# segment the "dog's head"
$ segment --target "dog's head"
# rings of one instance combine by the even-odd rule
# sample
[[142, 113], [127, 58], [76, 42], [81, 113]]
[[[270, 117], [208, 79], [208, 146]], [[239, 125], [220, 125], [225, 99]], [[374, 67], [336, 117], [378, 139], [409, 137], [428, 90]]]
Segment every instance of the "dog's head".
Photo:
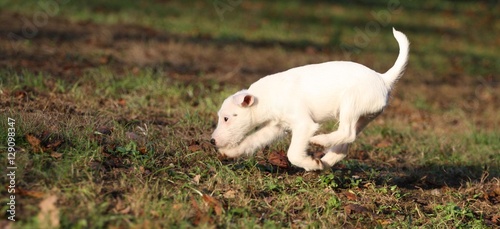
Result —
[[254, 127], [254, 122], [252, 112], [253, 106], [256, 106], [256, 98], [245, 90], [242, 90], [225, 99], [218, 113], [218, 124], [212, 136], [212, 142], [220, 149], [236, 147], [244, 138], [247, 133]]

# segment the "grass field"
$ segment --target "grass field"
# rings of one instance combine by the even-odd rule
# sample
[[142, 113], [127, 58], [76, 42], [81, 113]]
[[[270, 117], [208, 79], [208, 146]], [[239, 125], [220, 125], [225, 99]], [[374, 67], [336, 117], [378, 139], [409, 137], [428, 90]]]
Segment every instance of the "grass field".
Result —
[[[494, 228], [500, 226], [500, 22], [498, 1], [337, 1], [333, 3], [326, 1], [130, 1], [24, 1], [0, 0], [0, 160], [6, 174], [15, 171], [15, 176], [1, 176], [2, 228], [303, 228]], [[223, 99], [261, 77], [297, 66], [333, 60], [354, 60], [383, 73], [395, 62], [398, 48], [390, 30], [393, 26], [407, 35], [411, 42], [410, 60], [406, 73], [397, 84], [389, 106], [380, 117], [371, 123], [353, 144], [347, 158], [325, 173], [306, 172], [282, 161], [290, 140], [286, 137], [248, 159], [236, 160], [221, 160], [209, 140], [217, 119], [216, 113]], [[320, 131], [332, 130], [336, 127], [334, 122], [325, 124]]]

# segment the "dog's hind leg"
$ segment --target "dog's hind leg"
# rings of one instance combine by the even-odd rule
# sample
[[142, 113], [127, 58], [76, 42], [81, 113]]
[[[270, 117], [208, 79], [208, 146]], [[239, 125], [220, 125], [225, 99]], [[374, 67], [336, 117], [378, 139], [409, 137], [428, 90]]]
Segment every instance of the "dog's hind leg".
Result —
[[338, 162], [345, 158], [347, 155], [348, 149], [350, 145], [351, 144], [340, 144], [342, 145], [338, 145], [330, 147], [325, 150], [325, 154], [321, 159], [322, 162], [325, 168], [329, 168], [336, 164]]
[[[346, 157], [350, 143], [346, 143], [348, 144], [343, 144], [337, 145], [330, 147], [325, 150], [325, 155], [320, 159], [323, 163], [324, 167], [331, 167], [335, 164], [341, 160]], [[378, 113], [367, 115], [360, 117], [355, 126], [356, 126], [356, 135], [358, 135], [368, 124], [370, 122], [378, 116], [381, 112], [378, 112]]]
[[342, 109], [339, 119], [339, 126], [337, 130], [333, 132], [326, 134], [322, 134], [311, 137], [310, 142], [316, 144], [321, 145], [325, 147], [330, 147], [338, 145], [351, 143], [355, 140], [356, 136], [356, 124], [358, 121], [358, 116], [354, 114], [348, 109]]

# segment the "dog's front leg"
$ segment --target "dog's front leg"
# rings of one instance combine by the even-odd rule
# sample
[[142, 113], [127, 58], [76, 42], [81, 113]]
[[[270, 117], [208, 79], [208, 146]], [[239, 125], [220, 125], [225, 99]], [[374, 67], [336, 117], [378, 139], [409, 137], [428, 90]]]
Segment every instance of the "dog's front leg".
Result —
[[271, 122], [261, 128], [248, 136], [237, 146], [229, 149], [221, 150], [221, 153], [229, 157], [234, 158], [242, 156], [249, 156], [253, 154], [256, 150], [265, 146], [269, 144], [273, 141], [280, 136], [284, 134], [284, 129], [276, 122]]
[[317, 170], [321, 170], [324, 168], [322, 162], [318, 159], [314, 159], [306, 153], [306, 148], [307, 150], [309, 140], [315, 132], [318, 129], [319, 125], [311, 120], [307, 121], [305, 120], [301, 120], [294, 126], [292, 126], [292, 137], [291, 141], [290, 146], [287, 153], [289, 161], [294, 165], [303, 168], [307, 171]]

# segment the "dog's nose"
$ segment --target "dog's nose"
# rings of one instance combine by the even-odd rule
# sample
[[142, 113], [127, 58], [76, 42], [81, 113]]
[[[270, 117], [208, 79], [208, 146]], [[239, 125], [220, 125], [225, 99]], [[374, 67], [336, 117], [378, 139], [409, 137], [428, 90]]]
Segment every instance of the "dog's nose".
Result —
[[212, 145], [216, 145], [216, 142], [214, 138], [213, 137], [210, 141], [210, 142]]

